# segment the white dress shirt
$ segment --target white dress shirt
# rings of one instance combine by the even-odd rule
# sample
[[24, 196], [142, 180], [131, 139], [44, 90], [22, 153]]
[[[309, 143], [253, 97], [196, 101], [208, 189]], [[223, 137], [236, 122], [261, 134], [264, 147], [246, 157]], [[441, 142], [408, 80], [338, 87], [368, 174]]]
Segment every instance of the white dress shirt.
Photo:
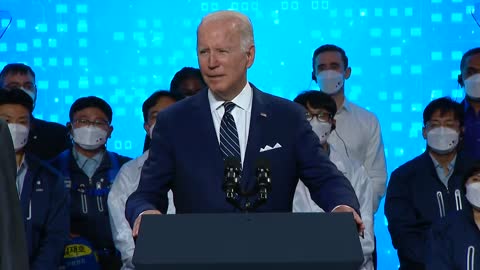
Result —
[[[240, 93], [231, 101], [236, 105], [231, 112], [235, 122], [238, 134], [241, 157], [241, 161], [243, 165], [245, 159], [245, 155], [247, 144], [250, 124], [253, 95], [252, 89], [249, 83], [247, 83]], [[220, 145], [220, 126], [223, 115], [225, 113], [225, 109], [223, 105], [226, 101], [216, 97], [209, 88], [208, 93], [208, 98], [212, 115], [214, 125], [218, 141]]]
[[[128, 198], [137, 188], [140, 180], [141, 172], [144, 163], [148, 156], [149, 151], [147, 150], [144, 154], [135, 159], [124, 164], [119, 171], [112, 185], [109, 193], [107, 202], [108, 202], [110, 221], [114, 244], [116, 248], [120, 251], [123, 265], [122, 266], [122, 270], [128, 270], [135, 269], [132, 263], [132, 259], [135, 247], [135, 244], [132, 235], [132, 230], [125, 216], [125, 206]], [[173, 192], [169, 190], [168, 195], [169, 204], [167, 214], [171, 214], [175, 213], [175, 208], [173, 202]]]
[[345, 99], [344, 104], [338, 110], [335, 116], [336, 122], [336, 128], [331, 134], [328, 139], [328, 143], [334, 146], [339, 151], [343, 152], [348, 158], [359, 161], [365, 168], [370, 179], [373, 183], [373, 196], [374, 214], [377, 210], [381, 199], [384, 195], [386, 187], [387, 171], [386, 166], [384, 149], [379, 122], [376, 116], [372, 113]]
[[[352, 160], [345, 156], [343, 152], [339, 152], [334, 146], [330, 146], [330, 153], [329, 158], [345, 176], [351, 183], [359, 200], [361, 216], [365, 226], [364, 238], [360, 238], [360, 240], [364, 256], [364, 261], [360, 270], [373, 270], [373, 264], [372, 255], [374, 248], [373, 207], [373, 184], [368, 177], [366, 170], [358, 161]], [[307, 187], [300, 181], [299, 181], [295, 192], [293, 204], [293, 212], [324, 212], [311, 198]]]

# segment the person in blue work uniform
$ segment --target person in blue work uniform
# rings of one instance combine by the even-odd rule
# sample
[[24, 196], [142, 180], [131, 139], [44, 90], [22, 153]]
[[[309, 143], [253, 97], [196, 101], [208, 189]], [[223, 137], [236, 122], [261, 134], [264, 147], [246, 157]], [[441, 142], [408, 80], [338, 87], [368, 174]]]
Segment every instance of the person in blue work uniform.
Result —
[[30, 270], [57, 269], [60, 265], [65, 243], [68, 238], [69, 224], [68, 201], [68, 195], [65, 191], [61, 175], [48, 164], [26, 150], [30, 126], [32, 118], [33, 102], [32, 98], [21, 89], [13, 89], [9, 91], [0, 91], [0, 118], [7, 122], [14, 146], [17, 169], [16, 186], [22, 210], [29, 260]]
[[[112, 110], [108, 103], [98, 97], [90, 96], [77, 99], [70, 108], [69, 117], [70, 121], [67, 125], [74, 144], [72, 148], [63, 152], [52, 161], [53, 166], [62, 172], [66, 187], [70, 192], [71, 200], [70, 215], [72, 242], [65, 248], [65, 265], [67, 269], [93, 269], [91, 265], [87, 263], [82, 267], [84, 260], [83, 256], [91, 257], [92, 253], [96, 254], [101, 270], [120, 269], [121, 265], [120, 254], [115, 248], [112, 238], [112, 234], [110, 226], [107, 202], [108, 193], [118, 171], [122, 165], [131, 159], [106, 150], [106, 143], [113, 130], [112, 121]], [[91, 247], [87, 248], [90, 242]]]
[[427, 142], [427, 148], [425, 152], [396, 169], [391, 175], [387, 190], [385, 205], [385, 214], [388, 221], [388, 227], [392, 240], [393, 245], [397, 250], [401, 270], [412, 269], [425, 269], [426, 239], [432, 224], [452, 212], [461, 211], [468, 205], [462, 192], [463, 187], [462, 182], [465, 175], [473, 163], [460, 149], [463, 130], [463, 107], [449, 98], [445, 97], [434, 100], [427, 105], [423, 113], [423, 126], [422, 133]]
[[465, 176], [464, 183], [464, 192], [469, 203], [466, 207], [465, 211], [454, 213], [432, 226], [432, 232], [428, 241], [427, 264], [427, 270], [451, 270], [453, 269], [480, 270], [480, 164], [478, 161]]

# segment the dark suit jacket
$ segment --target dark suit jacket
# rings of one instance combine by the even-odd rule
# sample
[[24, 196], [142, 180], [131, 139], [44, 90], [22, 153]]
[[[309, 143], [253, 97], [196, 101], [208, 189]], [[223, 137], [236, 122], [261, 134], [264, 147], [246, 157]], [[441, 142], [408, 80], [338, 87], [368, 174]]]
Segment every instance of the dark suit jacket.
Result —
[[[151, 209], [157, 209], [166, 214], [168, 204], [167, 193], [170, 188], [173, 190], [176, 213], [235, 212], [235, 208], [227, 202], [222, 186], [224, 179], [224, 163], [215, 131], [206, 88], [196, 95], [175, 104], [158, 114], [149, 155], [144, 165], [138, 189], [129, 198], [126, 211], [127, 216], [132, 223], [141, 212]], [[305, 117], [305, 110], [300, 106], [290, 101], [261, 92], [252, 85], [253, 97], [249, 134], [242, 174], [241, 185], [244, 190], [250, 190], [256, 185], [255, 164], [259, 158], [270, 160], [272, 187], [267, 203], [256, 210], [263, 212], [288, 212], [292, 210], [292, 202], [298, 180], [300, 177], [310, 191], [313, 199], [319, 206], [328, 211], [341, 204], [349, 205], [358, 211], [359, 205], [353, 189], [349, 182], [328, 158], [321, 148], [319, 141]], [[281, 148], [260, 152], [267, 144], [272, 147], [278, 143]]]
[[21, 270], [28, 269], [28, 259], [22, 213], [16, 187], [16, 169], [15, 154], [11, 137], [10, 132], [6, 123], [0, 119], [0, 210], [0, 269], [5, 270]]
[[50, 160], [54, 158], [64, 151], [72, 146], [71, 140], [69, 137], [67, 128], [60, 124], [33, 118], [30, 129], [28, 142], [26, 146], [25, 151], [34, 155], [42, 160]]

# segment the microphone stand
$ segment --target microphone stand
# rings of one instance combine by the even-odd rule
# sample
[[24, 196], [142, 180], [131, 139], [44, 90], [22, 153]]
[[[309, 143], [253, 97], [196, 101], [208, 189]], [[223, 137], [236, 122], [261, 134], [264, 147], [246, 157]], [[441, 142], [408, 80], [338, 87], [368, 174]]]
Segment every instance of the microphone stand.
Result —
[[[271, 185], [270, 170], [267, 162], [258, 162], [260, 163], [257, 167], [256, 177], [257, 183], [254, 189], [248, 192], [243, 191], [240, 186], [241, 170], [241, 166], [239, 161], [235, 159], [225, 159], [225, 172], [224, 170], [225, 177], [224, 182], [222, 187], [226, 194], [226, 200], [237, 209], [244, 213], [254, 211], [259, 207], [267, 202], [268, 194], [271, 190]], [[247, 198], [246, 203], [242, 205], [239, 199], [241, 197]], [[258, 195], [253, 203], [247, 197]]]

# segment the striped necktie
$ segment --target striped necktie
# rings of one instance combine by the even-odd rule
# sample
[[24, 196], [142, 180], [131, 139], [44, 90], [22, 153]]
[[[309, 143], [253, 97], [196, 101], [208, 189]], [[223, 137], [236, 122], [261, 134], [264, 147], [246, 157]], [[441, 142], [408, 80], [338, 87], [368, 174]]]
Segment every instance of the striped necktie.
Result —
[[241, 160], [239, 141], [238, 134], [235, 122], [231, 112], [236, 105], [232, 102], [227, 101], [223, 105], [225, 109], [225, 112], [222, 118], [220, 128], [220, 148], [224, 159], [229, 157], [238, 158], [238, 160]]

